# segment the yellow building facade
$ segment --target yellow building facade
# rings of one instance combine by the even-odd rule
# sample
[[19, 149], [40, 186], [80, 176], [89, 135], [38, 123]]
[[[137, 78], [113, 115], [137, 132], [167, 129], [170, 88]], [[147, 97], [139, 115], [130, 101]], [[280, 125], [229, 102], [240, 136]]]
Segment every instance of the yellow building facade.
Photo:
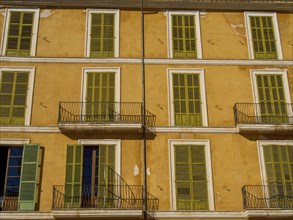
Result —
[[208, 219], [293, 219], [293, 22], [292, 1], [222, 1], [157, 1], [145, 0], [142, 15], [140, 1], [66, 1], [1, 1], [0, 22], [1, 48], [0, 67], [0, 219], [177, 219], [195, 220]]

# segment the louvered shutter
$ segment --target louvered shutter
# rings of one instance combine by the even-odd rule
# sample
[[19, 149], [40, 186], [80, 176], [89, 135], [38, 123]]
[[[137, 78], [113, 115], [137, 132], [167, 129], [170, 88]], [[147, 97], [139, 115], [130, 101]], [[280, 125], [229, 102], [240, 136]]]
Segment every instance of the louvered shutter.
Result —
[[65, 207], [72, 208], [78, 208], [80, 207], [81, 199], [82, 179], [82, 175], [83, 153], [83, 146], [81, 145], [68, 145], [67, 148], [66, 174], [65, 187]]
[[103, 199], [99, 201], [102, 201], [104, 207], [113, 207], [116, 191], [115, 184], [117, 184], [115, 178], [115, 145], [99, 145], [99, 150], [100, 154], [99, 161], [99, 189], [98, 193], [100, 198], [104, 198]]
[[201, 102], [200, 93], [199, 74], [192, 74], [172, 73], [173, 83], [173, 97], [174, 113], [174, 117], [175, 125], [190, 126], [201, 126], [202, 124]]
[[38, 173], [38, 169], [39, 149], [39, 145], [31, 144], [24, 146], [22, 164], [21, 178], [20, 183], [19, 202], [18, 206], [19, 210], [23, 211], [26, 210], [31, 210], [31, 211], [35, 209], [36, 197], [36, 192]]
[[20, 125], [24, 124], [26, 107], [27, 96], [29, 73], [25, 72], [2, 72], [1, 82], [0, 87], [0, 124], [7, 124]]
[[88, 80], [87, 83], [87, 92], [86, 99], [87, 103], [86, 105], [87, 119], [97, 121], [109, 121], [114, 120], [115, 108], [115, 72], [93, 72], [91, 73], [87, 73]]
[[271, 197], [275, 195], [284, 195], [293, 196], [293, 145], [264, 145], [263, 148], [265, 164], [266, 174], [267, 179], [266, 180], [269, 187], [269, 193]]
[[115, 30], [115, 26], [114, 22], [115, 18], [115, 14], [92, 13], [91, 16], [91, 21], [90, 52], [90, 56], [93, 57], [114, 57], [114, 42], [115, 38], [114, 36]]
[[177, 210], [208, 210], [208, 201], [207, 180], [206, 173], [205, 150], [205, 146], [195, 145], [175, 145], [175, 176], [176, 188]]
[[205, 146], [195, 145], [197, 146], [190, 146], [192, 162], [192, 173], [193, 189], [194, 209], [199, 210], [207, 210], [208, 208], [208, 197], [207, 180], [206, 171], [205, 150]]
[[277, 52], [275, 34], [272, 17], [264, 16], [251, 16], [250, 19], [251, 30], [252, 38], [252, 42], [254, 53], [254, 58], [257, 59], [277, 59]]
[[10, 17], [7, 44], [6, 55], [21, 56], [29, 56], [30, 54], [31, 45], [32, 33], [34, 14], [33, 12], [16, 12], [14, 11], [10, 13]]
[[176, 58], [195, 58], [197, 57], [196, 48], [196, 37], [195, 20], [194, 15], [172, 15], [172, 35], [173, 57]]
[[288, 116], [286, 107], [286, 103], [283, 82], [282, 75], [272, 74], [259, 74], [261, 75], [256, 75], [258, 95], [259, 96], [260, 110], [262, 122], [273, 123], [283, 123], [288, 121]]
[[190, 180], [191, 170], [190, 171], [189, 161], [188, 146], [175, 146], [175, 177], [176, 191], [177, 209], [180, 210], [191, 210], [192, 208], [192, 203], [191, 205], [192, 197], [192, 184]]

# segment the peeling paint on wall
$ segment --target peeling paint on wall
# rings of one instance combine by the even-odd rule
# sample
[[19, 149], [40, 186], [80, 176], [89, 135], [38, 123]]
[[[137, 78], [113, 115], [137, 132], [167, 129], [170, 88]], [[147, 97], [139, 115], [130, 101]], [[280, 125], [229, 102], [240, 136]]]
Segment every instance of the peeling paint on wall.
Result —
[[139, 169], [138, 165], [135, 165], [133, 171], [134, 176], [137, 176], [139, 173]]
[[221, 195], [218, 191], [216, 194], [217, 203], [218, 202], [219, 203], [221, 199]]
[[148, 176], [150, 176], [151, 175], [149, 166], [146, 171]]
[[45, 9], [46, 10], [42, 10], [40, 14], [40, 18], [46, 18], [54, 14], [54, 12], [55, 14], [57, 10], [53, 10]]
[[3, 16], [5, 16], [5, 9], [0, 9], [0, 14]]
[[234, 24], [230, 23], [230, 25], [232, 29], [235, 34], [243, 37], [246, 37], [245, 28], [243, 24]]
[[201, 20], [202, 19], [207, 17], [208, 15], [208, 13], [206, 12], [201, 12], [199, 13], [200, 15]]

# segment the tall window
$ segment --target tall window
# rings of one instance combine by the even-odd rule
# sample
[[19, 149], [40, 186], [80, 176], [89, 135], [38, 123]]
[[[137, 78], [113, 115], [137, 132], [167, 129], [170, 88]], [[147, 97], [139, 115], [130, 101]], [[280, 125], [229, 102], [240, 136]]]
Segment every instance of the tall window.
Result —
[[254, 82], [256, 103], [259, 103], [257, 107], [258, 115], [261, 116], [261, 122], [268, 123], [286, 123], [290, 120], [290, 116], [292, 116], [292, 111], [290, 103], [289, 98], [287, 79], [284, 71], [279, 71], [275, 70], [269, 71], [263, 71], [252, 71], [254, 78]]
[[171, 157], [173, 161], [174, 167], [172, 171], [172, 185], [174, 198], [173, 201], [174, 202], [173, 207], [179, 210], [208, 210], [213, 209], [212, 192], [211, 169], [211, 165], [209, 151], [209, 141], [201, 141], [171, 140]]
[[119, 15], [118, 11], [108, 11], [106, 10], [102, 11], [88, 10], [88, 27], [87, 52], [87, 56], [92, 57], [102, 58], [113, 57], [118, 57], [118, 33], [119, 21], [118, 17]]
[[116, 145], [110, 145], [102, 144], [100, 145], [92, 145], [88, 146], [84, 145], [68, 145], [67, 150], [66, 182], [65, 185], [65, 193], [68, 197], [65, 202], [67, 207], [100, 207], [111, 206], [115, 198], [115, 192], [116, 176], [115, 171], [116, 161]]
[[[260, 141], [260, 145], [261, 149], [263, 169], [265, 178], [265, 184], [269, 186], [268, 189], [269, 196], [272, 198], [278, 196], [293, 196], [293, 142], [291, 141], [275, 142], [277, 141]], [[272, 200], [270, 206], [277, 206], [276, 202], [281, 202], [285, 200]]]
[[246, 13], [246, 19], [248, 34], [250, 50], [250, 54], [252, 58], [257, 59], [282, 59], [280, 43], [279, 38], [278, 28], [276, 14], [270, 13]]
[[4, 43], [2, 46], [2, 54], [10, 56], [35, 56], [36, 39], [38, 24], [39, 10], [23, 10], [9, 9], [7, 12], [5, 29], [4, 33], [5, 35], [4, 39]]
[[173, 113], [172, 118], [174, 125], [181, 126], [201, 126], [206, 125], [206, 113], [204, 85], [203, 74], [201, 71], [197, 72], [193, 72], [188, 70], [184, 71], [178, 70], [179, 71], [173, 70], [169, 74], [170, 87], [171, 99], [171, 109]]
[[25, 116], [27, 105], [27, 98], [29, 79], [29, 72], [8, 72], [4, 71], [1, 75], [0, 88], [0, 124], [23, 125], [25, 120]]
[[177, 58], [201, 58], [201, 48], [199, 24], [199, 12], [191, 13], [169, 12], [168, 20], [169, 26], [170, 50], [170, 57]]
[[88, 72], [87, 75], [86, 103], [86, 112], [88, 120], [95, 120], [99, 121], [108, 120], [113, 120], [115, 112], [115, 72]]
[[1, 163], [0, 172], [0, 187], [1, 207], [3, 211], [30, 210], [35, 210], [35, 206], [37, 201], [38, 177], [38, 171], [40, 163], [39, 159], [40, 149], [38, 145], [29, 144], [22, 146], [18, 147], [12, 146], [0, 146], [0, 155]]

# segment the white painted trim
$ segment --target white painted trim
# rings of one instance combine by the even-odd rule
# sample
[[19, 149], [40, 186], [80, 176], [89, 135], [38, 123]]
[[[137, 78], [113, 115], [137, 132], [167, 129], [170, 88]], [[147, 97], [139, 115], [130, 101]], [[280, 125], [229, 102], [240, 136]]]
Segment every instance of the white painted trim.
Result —
[[103, 13], [114, 14], [115, 29], [114, 34], [114, 57], [119, 57], [119, 30], [120, 24], [119, 26], [120, 17], [119, 19], [120, 15], [119, 10], [107, 9], [87, 9], [86, 12], [86, 46], [85, 57], [90, 57], [90, 42], [91, 24], [91, 18], [90, 18], [93, 13]]
[[116, 154], [115, 161], [115, 170], [120, 176], [121, 174], [121, 140], [119, 139], [79, 139], [78, 142], [78, 144], [85, 145], [115, 145], [115, 156]]
[[21, 11], [30, 12], [34, 12], [33, 24], [32, 31], [31, 45], [30, 56], [35, 56], [36, 52], [36, 47], [38, 31], [39, 15], [39, 9], [20, 9], [14, 8], [16, 9], [7, 9], [5, 13], [5, 19], [4, 24], [2, 41], [1, 48], [1, 55], [5, 55], [6, 51], [7, 40], [8, 34], [9, 23], [10, 13], [14, 11]]
[[199, 11], [167, 11], [167, 21], [168, 45], [168, 56], [169, 58], [173, 58], [173, 54], [172, 35], [172, 15], [176, 15], [174, 14], [181, 15], [193, 15], [195, 20], [196, 41], [196, 47], [197, 59], [201, 59], [202, 57], [202, 52], [200, 26], [200, 20]]
[[251, 27], [250, 21], [249, 17], [254, 16], [267, 16], [272, 17], [274, 32], [276, 41], [277, 53], [278, 59], [281, 60], [283, 59], [282, 50], [279, 31], [277, 18], [277, 14], [274, 12], [244, 12], [245, 19], [245, 23], [247, 35], [247, 39], [249, 52], [249, 58], [251, 59], [255, 59], [254, 57], [254, 53], [252, 41]]
[[[256, 75], [270, 75], [277, 74], [282, 76], [283, 84], [284, 88], [284, 92], [286, 103], [291, 103], [290, 93], [287, 74], [287, 69], [252, 69], [250, 70], [252, 86], [252, 90], [254, 101], [254, 103], [259, 103], [259, 97], [257, 84]], [[293, 115], [293, 112], [289, 110], [288, 115], [289, 117]], [[256, 109], [257, 115], [260, 115], [260, 110], [258, 109]]]
[[[211, 65], [211, 66], [215, 65], [238, 66], [238, 65], [245, 66], [274, 66], [272, 67], [279, 66], [293, 66], [292, 60], [224, 60], [226, 59], [218, 60], [214, 60], [192, 59], [167, 59], [169, 58], [155, 59], [151, 58], [151, 59], [146, 58], [145, 61], [146, 64], [163, 64], [186, 65]], [[79, 64], [77, 63], [84, 64], [141, 64], [141, 59], [135, 58], [106, 58], [100, 59], [96, 58], [64, 57], [16, 57], [0, 56], [0, 62], [9, 62], [16, 63], [14, 62], [23, 63], [63, 63], [68, 64], [70, 63]]]
[[[5, 48], [6, 48], [4, 43], [4, 39], [5, 41], [6, 44], [6, 42], [8, 40], [5, 40], [6, 37], [4, 37], [8, 34], [4, 34], [8, 32], [8, 25], [3, 25], [2, 30], [1, 42], [0, 47], [0, 55], [4, 55], [5, 53]], [[7, 22], [8, 18], [8, 9], [7, 7], [4, 11], [4, 19], [3, 24], [6, 24], [8, 21]], [[0, 58], [0, 63], [1, 61], [1, 56]]]
[[74, 209], [69, 210], [63, 209], [61, 210], [52, 210], [52, 215], [56, 217], [56, 219], [63, 218], [70, 219], [81, 218], [100, 219], [104, 217], [104, 218], [127, 217], [141, 217], [142, 215], [142, 210], [133, 210], [125, 209], [121, 210], [121, 209], [116, 210], [112, 209], [80, 209], [72, 210]]
[[267, 185], [266, 181], [267, 177], [266, 176], [265, 161], [264, 157], [263, 146], [268, 145], [293, 145], [293, 140], [259, 140], [257, 141], [258, 151], [259, 158], [260, 172], [261, 176], [263, 185]]
[[185, 127], [167, 126], [156, 126], [158, 127], [154, 127], [155, 134], [156, 133], [236, 133], [236, 129], [233, 127]]
[[0, 212], [0, 220], [2, 219], [5, 220], [14, 220], [29, 219], [44, 220], [48, 220], [55, 219], [53, 216], [51, 212], [24, 212], [14, 211], [12, 212]]
[[35, 69], [35, 67], [0, 67], [0, 82], [1, 80], [3, 71], [10, 71], [25, 72], [29, 72], [29, 77], [27, 95], [26, 106], [25, 117], [25, 121], [24, 125], [29, 127], [31, 120], [33, 95], [34, 87]]
[[251, 218], [262, 217], [266, 219], [274, 219], [274, 217], [277, 218], [279, 217], [280, 218], [292, 217], [293, 219], [293, 214], [292, 209], [287, 209], [289, 210], [283, 209], [263, 209], [265, 210], [257, 209], [253, 209], [251, 210], [245, 210], [245, 212], [244, 213], [246, 218]]
[[293, 125], [291, 124], [250, 124], [238, 124], [236, 128], [236, 133], [254, 133], [256, 132], [260, 134], [269, 133], [274, 134], [272, 133], [276, 133], [281, 134], [281, 133], [286, 134], [292, 134], [293, 132]]
[[81, 101], [83, 102], [87, 101], [85, 100], [86, 96], [87, 80], [86, 74], [89, 72], [114, 72], [115, 74], [115, 102], [120, 102], [120, 67], [86, 67], [82, 68], [82, 90]]
[[168, 80], [169, 100], [169, 125], [174, 125], [175, 123], [174, 119], [173, 90], [172, 74], [175, 73], [183, 74], [186, 73], [198, 74], [199, 75], [200, 89], [201, 107], [202, 115], [202, 126], [208, 126], [207, 108], [206, 101], [205, 78], [204, 80], [204, 69], [189, 69], [185, 68], [179, 69], [172, 69], [168, 68], [167, 70], [168, 76]]
[[9, 133], [7, 132], [16, 133], [22, 132], [25, 133], [60, 133], [60, 131], [58, 127], [56, 126], [27, 126], [29, 127], [23, 126], [0, 126], [0, 132], [4, 132]]
[[175, 171], [174, 167], [175, 162], [174, 153], [174, 145], [204, 145], [205, 147], [205, 154], [207, 178], [208, 183], [207, 184], [208, 190], [209, 210], [214, 210], [214, 197], [213, 188], [212, 169], [210, 145], [210, 140], [192, 139], [191, 140], [185, 139], [170, 139], [168, 140], [169, 150], [170, 165], [171, 193], [171, 199], [170, 201], [172, 210], [176, 210], [176, 198], [175, 177]]
[[173, 218], [184, 219], [196, 219], [201, 218], [206, 219], [204, 218], [213, 219], [224, 219], [222, 220], [231, 219], [246, 219], [245, 216], [244, 212], [240, 211], [157, 211], [155, 214], [156, 217], [162, 219], [169, 219]]
[[[161, 126], [159, 127], [154, 127], [155, 134], [156, 133], [223, 133], [232, 134], [237, 133], [237, 129], [230, 127], [200, 127], [196, 128], [190, 127], [185, 127]], [[0, 126], [0, 132], [10, 132], [14, 133], [14, 132], [37, 133], [60, 133], [59, 127], [57, 126], [28, 126], [30, 127], [22, 126]], [[121, 129], [127, 125], [126, 129], [137, 129], [137, 130], [141, 129], [141, 125], [135, 124], [129, 124], [125, 125], [125, 123], [122, 128], [121, 126], [123, 125], [119, 124], [111, 124], [107, 125], [103, 125], [99, 126], [106, 128], [103, 130]], [[66, 124], [66, 126], [70, 126], [71, 129], [75, 129], [77, 127], [76, 124]], [[86, 128], [80, 127], [80, 129], [88, 129], [88, 126], [84, 127]], [[267, 125], [272, 129], [274, 129], [274, 126]], [[98, 126], [100, 125], [96, 125], [94, 126]]]
[[0, 145], [21, 145], [28, 144], [30, 143], [30, 139], [13, 138], [12, 138], [0, 138]]

